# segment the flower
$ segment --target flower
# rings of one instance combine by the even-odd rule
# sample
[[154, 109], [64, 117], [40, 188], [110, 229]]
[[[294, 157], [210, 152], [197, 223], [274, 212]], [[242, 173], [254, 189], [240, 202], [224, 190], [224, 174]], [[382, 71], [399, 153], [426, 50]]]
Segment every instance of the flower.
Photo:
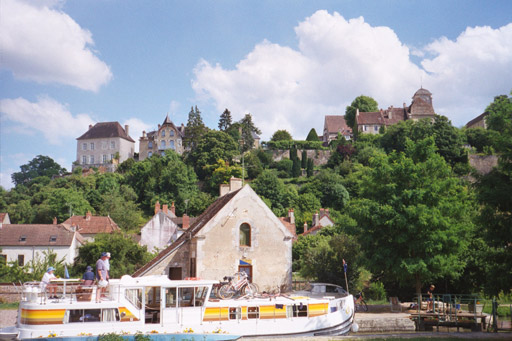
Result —
[[191, 328], [187, 328], [182, 332], [185, 333], [194, 333], [194, 330]]
[[153, 334], [157, 334], [160, 333], [156, 330], [151, 330], [150, 333]]

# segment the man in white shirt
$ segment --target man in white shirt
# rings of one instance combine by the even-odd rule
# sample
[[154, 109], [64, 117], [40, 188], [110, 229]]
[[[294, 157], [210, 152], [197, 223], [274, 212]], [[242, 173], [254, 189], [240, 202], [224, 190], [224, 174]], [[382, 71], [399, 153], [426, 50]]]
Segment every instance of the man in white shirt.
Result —
[[54, 284], [50, 283], [52, 279], [56, 279], [56, 277], [54, 274], [55, 268], [54, 268], [50, 266], [47, 270], [47, 271], [43, 276], [41, 283], [42, 289], [44, 290], [48, 289], [49, 294], [50, 294], [49, 298], [57, 298], [56, 292], [58, 287]]
[[106, 253], [107, 257], [104, 261], [106, 270], [107, 270], [107, 281], [109, 280], [110, 276], [110, 265], [109, 261], [111, 257], [111, 256], [110, 252], [108, 252]]

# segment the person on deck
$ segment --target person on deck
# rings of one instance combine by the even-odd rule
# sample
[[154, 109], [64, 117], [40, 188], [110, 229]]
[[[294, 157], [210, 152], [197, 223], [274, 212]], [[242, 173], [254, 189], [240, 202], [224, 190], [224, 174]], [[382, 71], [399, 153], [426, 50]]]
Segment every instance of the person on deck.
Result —
[[47, 271], [43, 276], [41, 283], [42, 289], [45, 290], [47, 289], [50, 295], [49, 298], [57, 298], [57, 288], [56, 284], [49, 283], [54, 279], [56, 279], [56, 277], [54, 274], [55, 268], [50, 266], [51, 267], [48, 267]]
[[107, 279], [108, 281], [108, 275], [107, 270], [105, 265], [105, 261], [107, 258], [107, 254], [106, 252], [102, 252], [101, 256], [96, 263], [96, 274], [98, 281], [98, 287], [96, 297], [96, 302], [100, 302], [101, 300], [101, 295], [106, 291], [106, 287], [108, 284]]
[[93, 273], [92, 268], [91, 266], [87, 266], [86, 270], [83, 275], [82, 280], [83, 285], [88, 286], [93, 285], [94, 283], [95, 278], [95, 274]]
[[428, 291], [427, 292], [428, 297], [427, 300], [427, 312], [433, 312], [433, 292], [435, 288], [436, 287], [432, 284], [431, 284]]

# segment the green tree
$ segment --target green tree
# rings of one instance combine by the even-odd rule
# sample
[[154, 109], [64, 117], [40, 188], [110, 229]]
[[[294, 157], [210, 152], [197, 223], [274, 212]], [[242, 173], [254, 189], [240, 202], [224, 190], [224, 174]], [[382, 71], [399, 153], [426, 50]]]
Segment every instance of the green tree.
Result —
[[245, 152], [253, 148], [254, 144], [254, 139], [253, 134], [261, 134], [261, 130], [255, 126], [252, 120], [252, 117], [250, 113], [248, 113], [240, 120], [241, 134], [241, 138], [243, 142], [242, 145], [242, 151]]
[[302, 150], [301, 164], [301, 168], [305, 168], [304, 169], [308, 166], [307, 165], [308, 160], [306, 148]]
[[390, 280], [415, 284], [417, 294], [421, 291], [422, 283], [429, 282], [439, 278], [456, 278], [461, 275], [466, 261], [460, 257], [468, 245], [467, 232], [472, 229], [472, 202], [467, 188], [461, 180], [453, 176], [450, 168], [442, 157], [436, 153], [433, 137], [415, 142], [407, 139], [405, 152], [393, 152], [389, 155], [379, 154], [370, 159], [370, 168], [361, 181], [360, 189], [361, 197], [352, 201], [350, 207], [351, 216], [358, 222], [358, 238], [366, 253], [369, 269], [376, 275]]
[[338, 210], [342, 210], [348, 202], [349, 198], [348, 192], [343, 184], [343, 179], [340, 175], [328, 170], [322, 170], [317, 175], [312, 178], [310, 182], [302, 186], [300, 190], [300, 194], [308, 192], [312, 193], [319, 198], [323, 207], [329, 207]]
[[309, 159], [307, 160], [307, 164], [306, 173], [308, 178], [312, 177], [314, 174], [314, 163], [313, 159]]
[[360, 112], [373, 112], [378, 111], [378, 103], [371, 97], [360, 95], [353, 100], [350, 106], [346, 106], [345, 116], [345, 120], [348, 126], [352, 128], [356, 132], [355, 125], [355, 121], [356, 111], [358, 108]]
[[189, 153], [186, 160], [189, 165], [193, 165], [195, 171], [199, 178], [199, 179], [203, 180], [208, 177], [211, 176], [213, 169], [206, 167], [209, 165], [215, 165], [219, 159], [221, 159], [227, 162], [231, 162], [234, 156], [239, 154], [238, 145], [229, 134], [225, 133], [227, 132], [211, 130], [202, 137], [198, 142], [196, 148]]
[[201, 140], [204, 135], [208, 130], [208, 129], [203, 122], [201, 115], [201, 113], [195, 105], [195, 110], [193, 106], [189, 112], [187, 124], [185, 130], [185, 135], [183, 141], [185, 147], [193, 150], [197, 144], [199, 140]]
[[[486, 117], [486, 121], [488, 129], [494, 130], [500, 132], [506, 131], [512, 120], [512, 97], [505, 95], [501, 95], [495, 97], [493, 102], [486, 108], [486, 112], [488, 112], [488, 116]], [[510, 94], [512, 95], [512, 90]]]
[[253, 179], [260, 175], [263, 170], [263, 166], [261, 161], [259, 157], [258, 156], [257, 149], [251, 151], [245, 155], [245, 167], [247, 171], [247, 176], [251, 179]]
[[270, 170], [264, 170], [255, 180], [251, 182], [251, 186], [259, 196], [269, 200], [271, 203], [271, 210], [278, 216], [284, 216], [287, 212], [287, 208], [290, 208], [297, 198], [298, 194], [294, 186], [286, 186], [282, 180], [278, 178], [274, 171]]
[[102, 252], [111, 252], [110, 266], [110, 278], [119, 278], [126, 274], [131, 274], [151, 260], [153, 255], [148, 252], [145, 246], [140, 246], [131, 236], [121, 233], [113, 233], [111, 234], [100, 234], [96, 235], [94, 242], [87, 243], [80, 248], [74, 264], [73, 271], [74, 275], [82, 274], [87, 266], [95, 267], [96, 261], [99, 259]]
[[239, 165], [231, 165], [222, 159], [219, 159], [216, 164], [206, 166], [206, 167], [211, 175], [207, 180], [207, 183], [211, 194], [217, 195], [219, 191], [219, 184], [228, 184], [231, 177], [240, 178], [242, 177], [242, 167]]
[[51, 158], [47, 156], [38, 155], [33, 159], [26, 164], [20, 166], [21, 170], [22, 171], [13, 173], [11, 177], [15, 185], [29, 182], [37, 177], [42, 176], [51, 177], [55, 175], [61, 175], [65, 173], [66, 169], [62, 167], [58, 164]]
[[84, 197], [82, 193], [72, 188], [57, 188], [52, 190], [51, 194], [47, 201], [50, 210], [50, 214], [54, 217], [57, 217], [58, 221], [61, 222], [67, 219], [72, 215], [85, 215], [89, 211], [94, 212], [94, 211], [90, 204]]
[[499, 132], [494, 130], [479, 128], [471, 128], [464, 131], [468, 144], [474, 148], [475, 148], [478, 153], [483, 153], [492, 152], [496, 143], [498, 139]]
[[290, 141], [292, 140], [292, 136], [291, 135], [288, 131], [284, 130], [278, 130], [272, 135], [271, 140], [272, 141], [280, 141], [284, 140], [286, 141]]
[[308, 134], [306, 140], [307, 141], [319, 141], [319, 137], [315, 129], [316, 128], [312, 128]]
[[231, 112], [226, 108], [222, 114], [221, 115], [219, 120], [218, 127], [220, 131], [227, 131], [230, 127], [232, 125], [232, 121]]

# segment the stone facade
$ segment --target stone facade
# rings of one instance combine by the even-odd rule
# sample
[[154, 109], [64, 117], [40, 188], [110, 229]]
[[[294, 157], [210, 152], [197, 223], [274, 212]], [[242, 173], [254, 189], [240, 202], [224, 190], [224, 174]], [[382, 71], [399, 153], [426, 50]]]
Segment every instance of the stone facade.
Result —
[[143, 131], [143, 135], [139, 140], [139, 160], [143, 160], [155, 154], [162, 154], [168, 149], [174, 150], [176, 152], [181, 155], [184, 151], [183, 140], [185, 128], [183, 124], [179, 127], [175, 126], [173, 122], [172, 122], [167, 115], [162, 125], [159, 124], [157, 130], [148, 132]]
[[268, 207], [247, 184], [242, 189], [237, 189], [240, 182], [233, 179], [230, 185], [230, 192], [222, 196], [216, 201], [171, 245], [154, 259], [136, 272], [134, 276], [165, 274], [174, 279], [189, 277], [198, 277], [208, 279], [221, 279], [225, 276], [240, 271], [247, 272], [252, 281], [258, 284], [261, 290], [273, 288], [277, 286], [290, 288], [291, 284], [292, 254], [292, 243], [294, 236], [272, 212]]
[[83, 168], [102, 167], [111, 172], [115, 171], [117, 164], [122, 162], [134, 156], [135, 141], [129, 135], [129, 126], [126, 124], [124, 130], [118, 122], [100, 122], [93, 126], [91, 124], [87, 132], [77, 139], [77, 158], [72, 167], [73, 169], [79, 166]]

